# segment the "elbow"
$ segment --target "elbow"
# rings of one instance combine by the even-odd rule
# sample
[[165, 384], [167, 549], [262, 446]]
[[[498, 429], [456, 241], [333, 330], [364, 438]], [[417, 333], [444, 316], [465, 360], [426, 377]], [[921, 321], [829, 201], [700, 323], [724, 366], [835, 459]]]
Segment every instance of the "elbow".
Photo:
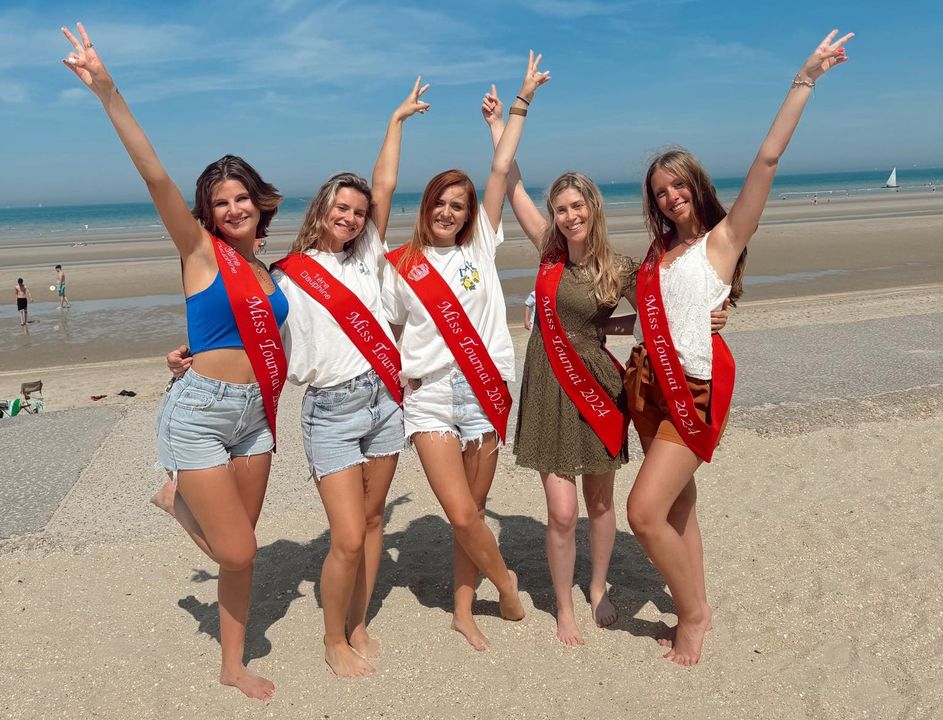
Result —
[[757, 163], [761, 164], [764, 167], [772, 170], [776, 170], [782, 155], [782, 153], [774, 152], [770, 150], [762, 149], [761, 150], [757, 157]]
[[496, 158], [492, 161], [491, 169], [491, 173], [493, 176], [497, 176], [505, 178], [509, 175], [512, 163], [513, 161]]

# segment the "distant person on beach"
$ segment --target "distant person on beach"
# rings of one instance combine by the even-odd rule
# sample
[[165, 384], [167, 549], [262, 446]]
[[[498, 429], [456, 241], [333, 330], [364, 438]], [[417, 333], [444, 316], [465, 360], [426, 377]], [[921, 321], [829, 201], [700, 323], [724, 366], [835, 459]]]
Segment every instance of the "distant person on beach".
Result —
[[725, 426], [734, 382], [734, 363], [726, 344], [700, 319], [729, 297], [733, 302], [741, 296], [747, 244], [756, 231], [777, 169], [818, 78], [846, 59], [844, 46], [853, 33], [836, 40], [837, 29], [827, 35], [797, 73], [729, 213], [720, 203], [708, 174], [691, 154], [674, 148], [653, 158], [643, 185], [643, 206], [652, 244], [638, 275], [636, 300], [641, 320], [636, 326], [638, 345], [633, 352], [625, 378], [630, 414], [646, 456], [627, 501], [628, 521], [636, 537], [667, 584], [675, 604], [679, 623], [658, 642], [670, 648], [664, 657], [679, 665], [693, 665], [699, 661], [705, 634], [712, 626], [712, 614], [706, 596], [702, 542], [695, 509], [697, 493], [694, 474], [703, 461], [709, 461]]
[[264, 237], [281, 200], [279, 193], [242, 159], [228, 155], [209, 165], [197, 181], [194, 208], [192, 212], [166, 171], [103, 64], [82, 24], [77, 24], [79, 38], [62, 28], [73, 49], [63, 63], [96, 95], [147, 187], [155, 206], [180, 255], [189, 335], [194, 357], [189, 371], [164, 397], [157, 423], [158, 461], [176, 483], [176, 493], [158, 493], [153, 501], [175, 517], [202, 551], [219, 564], [218, 589], [222, 662], [219, 680], [253, 698], [268, 700], [275, 690], [272, 682], [247, 670], [243, 662], [256, 545], [255, 529], [265, 494], [274, 447], [275, 414], [287, 367], [278, 329], [289, 311], [286, 299], [252, 251], [257, 239]]
[[59, 309], [71, 307], [66, 295], [66, 275], [61, 265], [55, 265], [56, 281], [56, 290], [58, 295]]
[[478, 651], [486, 650], [490, 642], [475, 623], [472, 608], [481, 573], [498, 588], [500, 616], [513, 622], [524, 617], [516, 575], [507, 568], [494, 535], [484, 520], [485, 505], [495, 475], [498, 446], [504, 439], [512, 400], [505, 384], [514, 377], [514, 355], [495, 258], [496, 248], [503, 240], [501, 213], [508, 175], [522, 131], [527, 108], [538, 88], [549, 80], [549, 74], [539, 70], [540, 57], [530, 54], [522, 85], [504, 135], [495, 152], [480, 208], [474, 185], [464, 172], [450, 169], [433, 177], [424, 190], [413, 235], [409, 242], [389, 255], [383, 282], [383, 302], [391, 323], [403, 326], [400, 344], [405, 391], [404, 406], [405, 433], [417, 450], [428, 481], [453, 529], [454, 599], [452, 626]]
[[[592, 567], [589, 589], [591, 616], [598, 627], [611, 626], [619, 614], [607, 595], [607, 574], [616, 532], [613, 492], [615, 471], [628, 460], [623, 420], [626, 409], [620, 367], [605, 348], [605, 334], [628, 334], [636, 316], [612, 316], [621, 297], [629, 297], [639, 263], [614, 252], [608, 236], [602, 197], [594, 182], [581, 173], [568, 172], [556, 179], [547, 192], [547, 217], [542, 214], [524, 188], [519, 166], [515, 161], [509, 177], [507, 193], [519, 224], [542, 256], [536, 288], [526, 301], [539, 308], [535, 320], [540, 331], [531, 334], [525, 358], [514, 448], [518, 465], [539, 471], [547, 503], [546, 548], [556, 602], [557, 638], [565, 645], [576, 646], [585, 643], [572, 602], [579, 503], [575, 476], [582, 475], [582, 491], [588, 514]], [[503, 105], [494, 86], [482, 101], [482, 113], [496, 145], [504, 131]], [[712, 327], [722, 328], [727, 318], [723, 310], [712, 319]]]
[[536, 311], [536, 291], [531, 291], [525, 300], [524, 307], [524, 311], [523, 324], [525, 329], [529, 331], [532, 330]]
[[28, 324], [28, 302], [33, 300], [31, 294], [25, 284], [23, 278], [18, 278], [14, 289], [17, 308], [20, 318], [21, 324], [25, 329]]

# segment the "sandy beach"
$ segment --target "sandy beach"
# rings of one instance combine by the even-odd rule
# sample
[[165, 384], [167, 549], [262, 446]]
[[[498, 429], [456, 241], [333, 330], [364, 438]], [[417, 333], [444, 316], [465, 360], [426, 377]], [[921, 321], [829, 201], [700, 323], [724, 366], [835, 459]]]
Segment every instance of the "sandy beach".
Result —
[[[0, 309], [0, 367], [6, 370], [31, 369], [77, 363], [153, 357], [185, 341], [186, 333], [179, 264], [171, 242], [156, 235], [154, 239], [138, 238], [132, 243], [81, 236], [84, 245], [71, 246], [79, 238], [65, 238], [57, 243], [0, 247], [0, 287], [12, 287], [20, 276], [32, 290], [30, 335], [23, 334], [11, 297]], [[794, 200], [772, 200], [750, 248], [745, 301], [900, 287], [939, 282], [943, 279], [943, 193], [917, 193], [839, 198], [816, 205]], [[523, 300], [533, 287], [538, 255], [510, 214], [505, 215], [506, 242], [499, 248], [497, 259], [512, 324], [521, 322]], [[617, 251], [639, 259], [649, 245], [637, 204], [607, 210], [609, 232]], [[55, 263], [62, 263], [68, 273], [67, 292], [73, 308], [62, 313], [50, 288]], [[271, 238], [265, 259], [273, 261], [287, 252], [295, 233], [278, 229]], [[395, 248], [409, 236], [414, 218], [394, 215], [388, 240]]]
[[[31, 344], [16, 344], [15, 316], [0, 316], [7, 346], [0, 350], [0, 397], [13, 397], [22, 381], [43, 378], [49, 413], [0, 421], [0, 449], [9, 466], [0, 493], [5, 512], [0, 527], [0, 717], [209, 718], [596, 718], [600, 717], [783, 718], [943, 718], [943, 569], [943, 504], [939, 497], [943, 447], [943, 195], [926, 193], [818, 203], [773, 202], [750, 249], [748, 293], [725, 333], [738, 360], [738, 383], [728, 430], [713, 463], [699, 471], [699, 505], [714, 623], [700, 665], [686, 670], [663, 660], [652, 636], [674, 620], [672, 599], [629, 531], [623, 506], [641, 458], [637, 446], [616, 479], [618, 535], [609, 578], [620, 618], [610, 630], [593, 627], [585, 595], [590, 567], [585, 518], [579, 521], [576, 600], [587, 645], [574, 651], [556, 642], [543, 533], [544, 497], [535, 473], [515, 467], [510, 447], [501, 452], [488, 515], [509, 565], [519, 573], [527, 619], [516, 624], [498, 618], [495, 588], [483, 581], [476, 606], [493, 649], [477, 654], [449, 626], [451, 552], [448, 526], [412, 452], [403, 453], [388, 501], [385, 551], [369, 625], [385, 650], [374, 677], [353, 682], [336, 679], [323, 661], [322, 620], [316, 581], [329, 541], [326, 517], [306, 473], [298, 423], [302, 388], [288, 387], [280, 406], [280, 443], [258, 532], [259, 547], [247, 652], [252, 668], [276, 681], [276, 697], [264, 706], [216, 683], [219, 656], [215, 570], [171, 519], [146, 502], [162, 479], [154, 465], [153, 418], [168, 375], [159, 353], [185, 339], [181, 312], [176, 330], [159, 302], [139, 312], [141, 324], [122, 338], [83, 329], [143, 296], [180, 296], [175, 259], [109, 261], [98, 246], [78, 247], [70, 260], [8, 248], [0, 259], [0, 285], [24, 275], [37, 297], [48, 262], [67, 264], [73, 308], [67, 321], [74, 340], [53, 327], [58, 309], [39, 309]], [[521, 299], [531, 287], [536, 254], [510, 221], [499, 259], [507, 296]], [[638, 257], [646, 245], [637, 207], [610, 211], [610, 229], [619, 251]], [[527, 336], [520, 324], [520, 305], [508, 302], [519, 369]], [[627, 356], [629, 340], [611, 343], [617, 357]], [[408, 231], [406, 219], [396, 225], [392, 245]], [[275, 237], [272, 259], [291, 238]], [[86, 314], [81, 305], [115, 301]]]

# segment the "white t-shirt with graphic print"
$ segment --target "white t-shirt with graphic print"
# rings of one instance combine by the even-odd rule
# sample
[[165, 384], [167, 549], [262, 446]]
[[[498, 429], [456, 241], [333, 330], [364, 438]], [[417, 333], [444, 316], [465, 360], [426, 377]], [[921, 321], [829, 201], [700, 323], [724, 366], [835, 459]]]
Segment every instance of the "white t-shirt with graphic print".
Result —
[[[514, 351], [507, 323], [504, 297], [495, 265], [496, 247], [504, 241], [502, 225], [495, 232], [484, 209], [480, 208], [475, 231], [471, 239], [461, 246], [438, 247], [430, 246], [424, 249], [427, 260], [439, 273], [456, 296], [485, 345], [502, 378], [510, 382], [515, 376]], [[455, 360], [428, 311], [394, 266], [388, 263], [385, 267], [382, 286], [383, 306], [390, 324], [405, 325], [400, 341], [403, 379], [417, 379], [452, 365]]]
[[[288, 380], [296, 385], [309, 384], [319, 388], [330, 387], [347, 381], [369, 370], [372, 366], [348, 337], [324, 306], [276, 268], [271, 275], [288, 299], [289, 313], [281, 331], [288, 364]], [[378, 320], [391, 339], [393, 336], [383, 310], [380, 287], [383, 266], [387, 264], [384, 255], [387, 249], [373, 223], [368, 221], [365, 235], [359, 242], [354, 254], [348, 257], [346, 252], [335, 253], [312, 250], [305, 251], [359, 298]]]

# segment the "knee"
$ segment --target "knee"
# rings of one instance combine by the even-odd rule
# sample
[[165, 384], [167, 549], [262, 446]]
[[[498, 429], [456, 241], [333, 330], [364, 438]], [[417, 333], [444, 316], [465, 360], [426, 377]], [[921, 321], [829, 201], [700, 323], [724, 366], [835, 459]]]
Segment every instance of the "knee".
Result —
[[567, 507], [560, 506], [548, 508], [548, 530], [555, 533], [569, 534], [575, 532], [578, 518], [578, 507]]
[[651, 536], [659, 525], [664, 519], [657, 514], [653, 509], [648, 507], [643, 503], [636, 503], [630, 502], [628, 506], [628, 523], [633, 533], [637, 538], [642, 539]]
[[607, 498], [603, 497], [587, 499], [586, 504], [588, 516], [593, 519], [603, 516], [613, 511], [613, 501], [611, 495]]
[[242, 571], [250, 568], [253, 564], [257, 549], [255, 538], [253, 536], [240, 542], [234, 544], [216, 553], [217, 559], [221, 568], [228, 571], [235, 572]]
[[453, 514], [449, 516], [450, 523], [455, 533], [460, 534], [469, 532], [483, 521], [484, 512], [476, 506], [469, 507]]
[[359, 563], [363, 551], [366, 531], [364, 525], [335, 533], [332, 528], [331, 533], [331, 546], [330, 551], [339, 561], [349, 564]]
[[366, 534], [369, 534], [377, 532], [382, 532], [383, 524], [383, 514], [382, 511], [374, 515], [368, 515], [365, 520], [365, 526]]

